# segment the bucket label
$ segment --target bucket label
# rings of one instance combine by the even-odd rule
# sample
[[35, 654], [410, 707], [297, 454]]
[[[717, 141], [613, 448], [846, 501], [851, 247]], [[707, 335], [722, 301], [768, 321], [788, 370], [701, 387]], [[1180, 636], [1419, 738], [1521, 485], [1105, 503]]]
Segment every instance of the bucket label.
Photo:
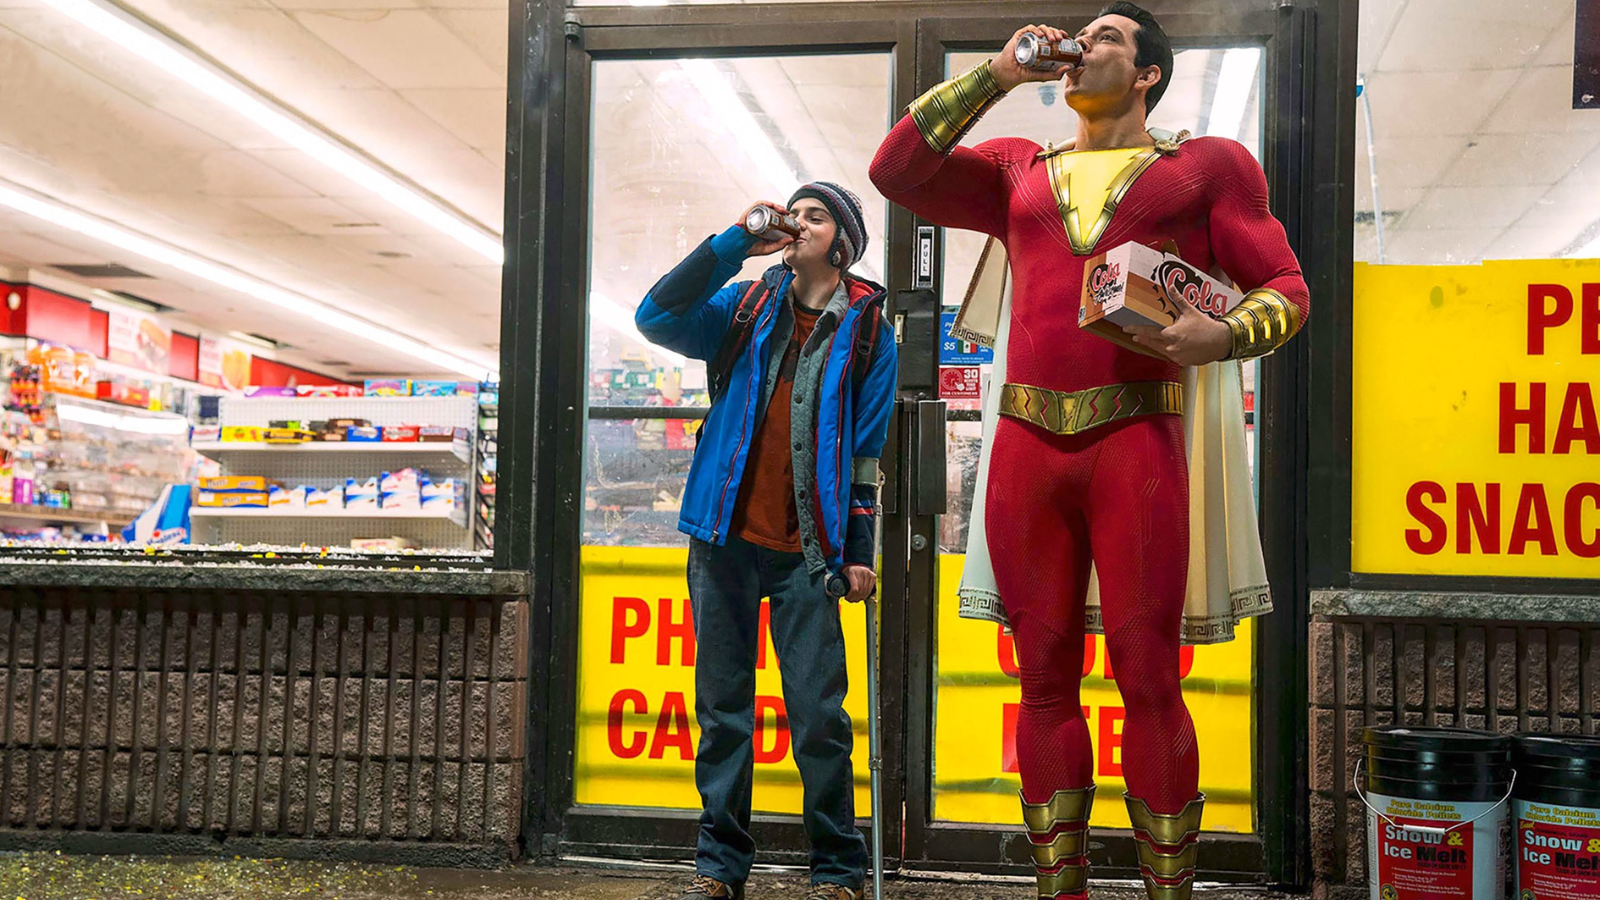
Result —
[[1572, 807], [1518, 800], [1515, 804], [1517, 847], [1517, 900], [1592, 900], [1600, 895], [1600, 809]]
[[[1486, 900], [1503, 897], [1505, 877], [1504, 844], [1506, 821], [1504, 806], [1494, 803], [1435, 801], [1388, 797], [1372, 794], [1368, 800], [1388, 818], [1369, 814], [1369, 845], [1372, 900]], [[1483, 813], [1483, 817], [1470, 825], [1466, 822]]]

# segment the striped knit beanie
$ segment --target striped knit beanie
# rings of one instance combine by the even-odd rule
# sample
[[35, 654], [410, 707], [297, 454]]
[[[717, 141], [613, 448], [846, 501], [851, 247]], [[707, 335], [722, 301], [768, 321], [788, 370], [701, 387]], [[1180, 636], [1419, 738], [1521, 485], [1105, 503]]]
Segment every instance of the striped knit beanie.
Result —
[[863, 257], [868, 241], [860, 199], [851, 191], [833, 183], [819, 181], [804, 185], [796, 191], [787, 204], [790, 209], [801, 199], [810, 198], [818, 200], [825, 206], [836, 224], [836, 236], [829, 253], [837, 252], [839, 261], [832, 263], [843, 272]]

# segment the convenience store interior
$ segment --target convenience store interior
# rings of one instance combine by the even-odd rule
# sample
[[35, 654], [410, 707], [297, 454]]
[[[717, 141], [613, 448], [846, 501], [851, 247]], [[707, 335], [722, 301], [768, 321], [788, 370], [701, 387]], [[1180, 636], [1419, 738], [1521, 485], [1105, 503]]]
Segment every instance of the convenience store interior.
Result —
[[[0, 429], [0, 532], [7, 542], [95, 543], [150, 542], [480, 555], [492, 546], [505, 160], [508, 6], [494, 0], [128, 0], [0, 0], [0, 295], [0, 348], [11, 385]], [[603, 60], [593, 74], [589, 379], [590, 407], [704, 406], [704, 369], [644, 343], [632, 326], [632, 308], [660, 275], [756, 199], [781, 200], [802, 180], [837, 179], [863, 196], [872, 245], [857, 274], [884, 283], [886, 204], [867, 181], [868, 162], [892, 120], [887, 56]], [[1571, 108], [1573, 5], [1552, 0], [1376, 0], [1362, 4], [1355, 259], [1369, 263], [1424, 264], [1600, 254], [1600, 117]], [[695, 421], [612, 417], [590, 421], [584, 543], [670, 543]], [[1259, 151], [1261, 52], [1248, 48], [1188, 48], [1153, 125], [1236, 138]], [[1001, 103], [968, 141], [1016, 133], [1043, 140], [1071, 135], [1071, 114], [1048, 85], [1024, 102]], [[946, 244], [945, 303], [958, 303], [981, 242], [954, 233]], [[968, 485], [977, 452], [951, 452], [951, 483]], [[951, 422], [951, 441], [974, 445], [976, 426]], [[952, 71], [985, 59], [978, 52], [952, 56]]]

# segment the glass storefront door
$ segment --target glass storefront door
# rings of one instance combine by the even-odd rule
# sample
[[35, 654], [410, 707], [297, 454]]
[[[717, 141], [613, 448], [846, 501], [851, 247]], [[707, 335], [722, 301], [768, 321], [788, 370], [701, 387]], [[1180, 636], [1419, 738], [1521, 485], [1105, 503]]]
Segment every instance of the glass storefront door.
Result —
[[[582, 472], [561, 512], [572, 539], [569, 626], [556, 640], [577, 658], [555, 714], [570, 721], [570, 756], [551, 744], [559, 854], [660, 859], [692, 856], [699, 800], [694, 784], [694, 642], [684, 575], [687, 542], [676, 528], [696, 432], [708, 402], [704, 364], [650, 346], [633, 326], [633, 310], [654, 283], [706, 237], [722, 230], [756, 199], [782, 201], [804, 180], [836, 180], [854, 189], [865, 202], [872, 251], [857, 271], [887, 286], [902, 359], [899, 407], [885, 454], [880, 578], [886, 844], [892, 864], [914, 869], [1027, 872], [1008, 729], [1018, 701], [1015, 667], [1000, 629], [957, 618], [954, 611], [978, 456], [977, 400], [940, 396], [941, 326], [972, 274], [981, 241], [969, 233], [934, 231], [927, 257], [922, 252], [925, 223], [877, 195], [866, 175], [872, 156], [897, 117], [921, 91], [991, 55], [1021, 24], [1067, 19], [1058, 4], [1007, 5], [1018, 18], [996, 19], [989, 3], [916, 4], [912, 16], [875, 13], [876, 4], [788, 4], [674, 9], [648, 28], [631, 25], [635, 11], [574, 8], [567, 71], [567, 184], [560, 214], [582, 257], [575, 276], [560, 285], [563, 302], [583, 311], [581, 333], [569, 336], [584, 387], [570, 414], [582, 435]], [[1235, 643], [1185, 654], [1187, 697], [1202, 728], [1203, 784], [1210, 797], [1205, 877], [1238, 881], [1269, 878], [1266, 844], [1284, 831], [1260, 812], [1283, 788], [1264, 776], [1263, 747], [1278, 746], [1277, 725], [1259, 714], [1265, 697], [1285, 692], [1282, 674], [1263, 668], [1259, 631], [1246, 625]], [[1226, 15], [1174, 13], [1162, 18], [1181, 49], [1174, 85], [1151, 124], [1241, 140], [1279, 177], [1285, 129], [1273, 126], [1277, 78], [1287, 65], [1282, 36], [1295, 17], [1255, 0]], [[755, 835], [764, 861], [803, 863], [807, 846], [797, 815], [800, 791], [769, 637], [757, 677]], [[1073, 118], [1053, 84], [1020, 90], [985, 118], [968, 143], [1001, 134], [1056, 141], [1073, 133]], [[1120, 792], [1120, 708], [1115, 679], [1097, 642], [1085, 684], [1104, 795]], [[858, 812], [865, 818], [867, 775], [863, 609], [842, 607], [849, 660]], [[1099, 878], [1133, 875], [1134, 855], [1120, 803], [1103, 803], [1091, 855]], [[773, 260], [751, 260], [737, 279], [755, 278]]]

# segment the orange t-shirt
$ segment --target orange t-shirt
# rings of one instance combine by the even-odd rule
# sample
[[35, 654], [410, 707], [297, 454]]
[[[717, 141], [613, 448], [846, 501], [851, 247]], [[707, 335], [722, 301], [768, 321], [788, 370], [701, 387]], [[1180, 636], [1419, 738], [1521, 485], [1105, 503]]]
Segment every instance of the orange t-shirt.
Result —
[[820, 313], [793, 304], [794, 331], [781, 363], [774, 389], [751, 449], [733, 519], [734, 533], [752, 544], [780, 552], [801, 552], [794, 488], [793, 459], [791, 445], [791, 407], [794, 378], [800, 350], [814, 329]]

